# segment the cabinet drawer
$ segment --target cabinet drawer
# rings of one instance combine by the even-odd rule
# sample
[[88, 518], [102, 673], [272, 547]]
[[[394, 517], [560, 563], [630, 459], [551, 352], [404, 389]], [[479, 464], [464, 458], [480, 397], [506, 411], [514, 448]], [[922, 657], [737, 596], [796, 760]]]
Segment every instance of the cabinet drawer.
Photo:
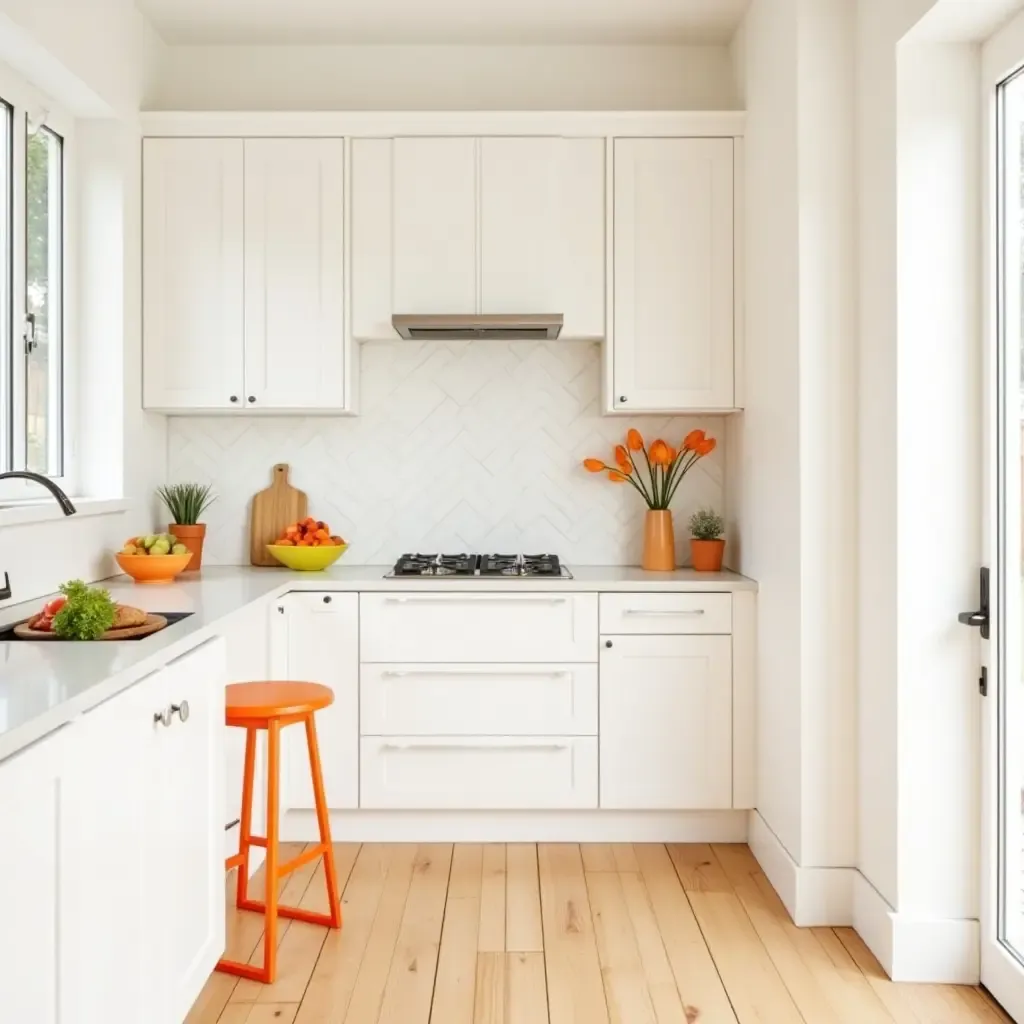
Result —
[[732, 628], [731, 595], [726, 593], [649, 594], [644, 593], [600, 594], [600, 633], [605, 634], [729, 634]]
[[360, 679], [361, 732], [365, 736], [411, 735], [510, 736], [593, 735], [597, 733], [597, 664], [451, 664], [445, 665], [363, 664]]
[[361, 807], [367, 809], [553, 809], [596, 808], [598, 754], [596, 737], [557, 737], [538, 739], [471, 737], [451, 738], [390, 737], [361, 739]]
[[421, 663], [474, 662], [510, 663], [533, 662], [595, 662], [597, 658], [597, 594], [516, 593], [403, 593], [389, 594], [372, 593], [360, 595], [360, 655], [364, 662], [417, 662]]

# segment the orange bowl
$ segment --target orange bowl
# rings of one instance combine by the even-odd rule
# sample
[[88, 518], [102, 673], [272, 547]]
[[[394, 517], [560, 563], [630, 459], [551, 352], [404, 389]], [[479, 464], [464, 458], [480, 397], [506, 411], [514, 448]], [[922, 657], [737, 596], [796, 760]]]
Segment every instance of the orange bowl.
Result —
[[129, 555], [118, 553], [114, 556], [121, 569], [137, 583], [156, 584], [170, 584], [176, 576], [186, 569], [192, 556], [191, 551], [181, 555]]

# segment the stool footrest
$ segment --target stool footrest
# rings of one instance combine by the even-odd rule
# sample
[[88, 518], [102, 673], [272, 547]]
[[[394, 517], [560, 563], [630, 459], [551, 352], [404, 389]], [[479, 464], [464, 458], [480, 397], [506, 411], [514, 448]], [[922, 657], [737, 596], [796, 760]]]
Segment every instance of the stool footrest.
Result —
[[226, 858], [226, 871], [230, 871], [243, 865], [246, 859], [245, 854], [239, 853]]
[[221, 958], [216, 965], [215, 970], [224, 973], [265, 984], [271, 983], [272, 979], [268, 970], [265, 966], [259, 966]]
[[[320, 913], [282, 905], [278, 905], [277, 910], [278, 916], [313, 924], [336, 928], [340, 926], [340, 915], [336, 917], [330, 913]], [[265, 905], [264, 901], [248, 900], [238, 903], [238, 909], [256, 912], [265, 913]]]
[[303, 852], [297, 857], [280, 865], [277, 869], [277, 874], [279, 878], [314, 860], [319, 858], [326, 852], [326, 847], [322, 844], [318, 844]]

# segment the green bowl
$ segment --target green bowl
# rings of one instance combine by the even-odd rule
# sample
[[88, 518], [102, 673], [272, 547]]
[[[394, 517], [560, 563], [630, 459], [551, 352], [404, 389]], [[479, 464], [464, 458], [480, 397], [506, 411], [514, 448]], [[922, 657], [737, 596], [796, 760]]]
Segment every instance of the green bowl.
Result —
[[324, 570], [340, 558], [347, 548], [347, 544], [332, 546], [296, 546], [271, 544], [267, 546], [268, 552], [283, 565], [293, 570], [306, 571], [317, 571]]

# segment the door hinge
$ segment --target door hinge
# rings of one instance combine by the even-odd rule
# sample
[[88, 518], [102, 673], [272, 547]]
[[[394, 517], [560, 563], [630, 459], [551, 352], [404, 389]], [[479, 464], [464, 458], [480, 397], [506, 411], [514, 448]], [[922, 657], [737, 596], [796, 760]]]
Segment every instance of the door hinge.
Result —
[[987, 667], [983, 666], [981, 669], [981, 673], [979, 679], [979, 694], [984, 697], [988, 695], [988, 676]]

